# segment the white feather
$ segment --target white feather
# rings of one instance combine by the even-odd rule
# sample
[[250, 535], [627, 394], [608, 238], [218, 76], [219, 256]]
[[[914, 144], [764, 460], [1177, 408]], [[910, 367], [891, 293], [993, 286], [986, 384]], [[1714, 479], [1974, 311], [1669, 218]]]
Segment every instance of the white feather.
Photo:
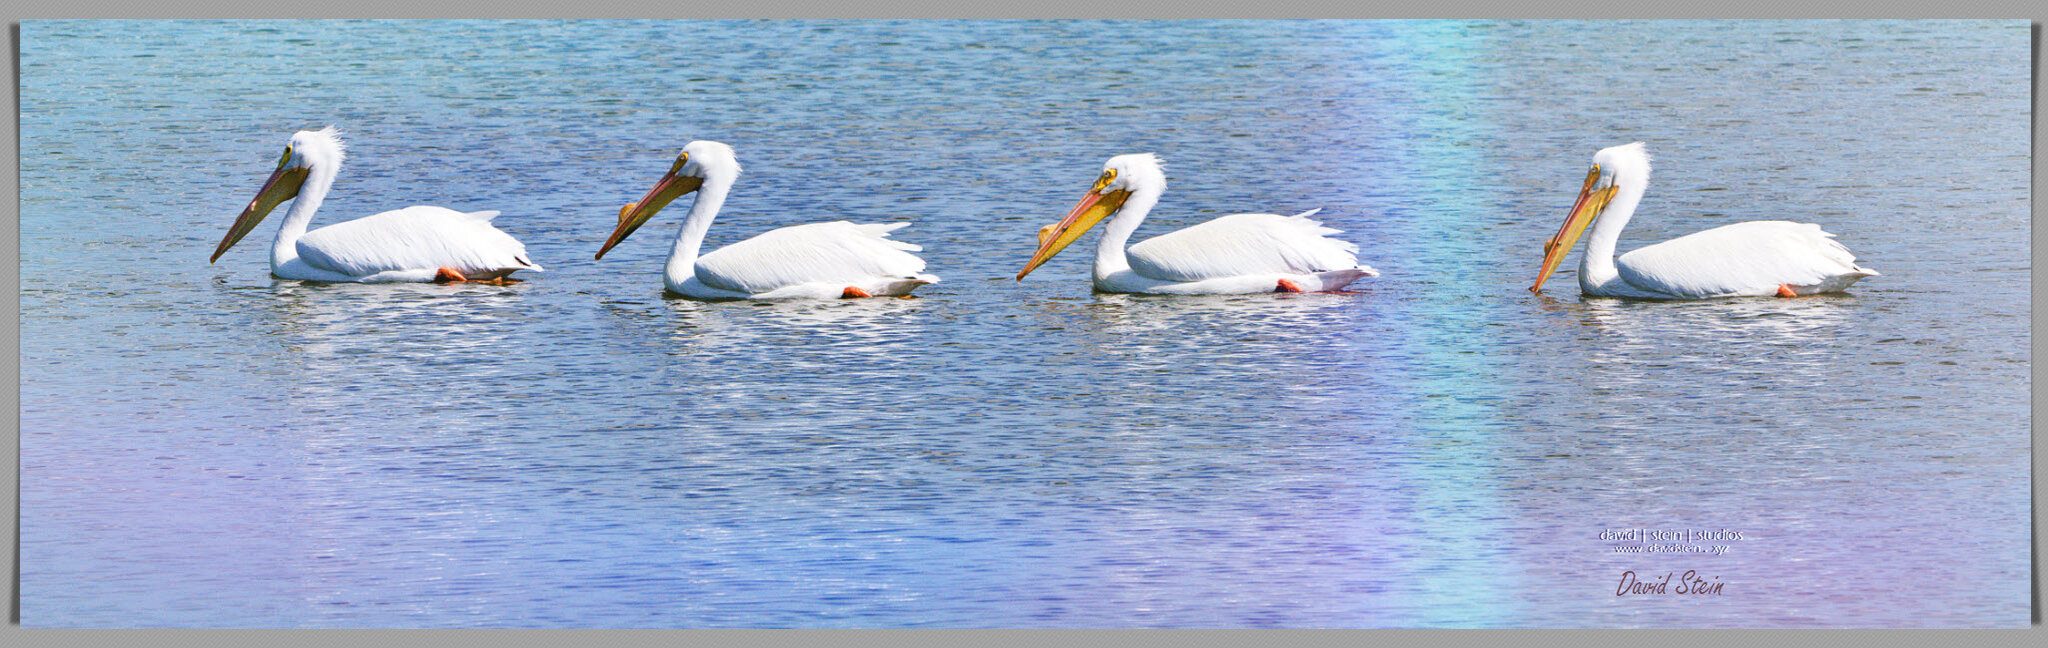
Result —
[[522, 243], [489, 223], [499, 211], [465, 213], [437, 206], [412, 206], [320, 228], [303, 235], [296, 244], [300, 259], [312, 267], [349, 276], [362, 277], [387, 272], [450, 267], [470, 276], [496, 276], [519, 270], [539, 271], [543, 268], [529, 261]]
[[1320, 209], [1289, 217], [1272, 214], [1232, 214], [1140, 242], [1127, 249], [1132, 271], [1157, 280], [1189, 282], [1246, 275], [1276, 274], [1307, 274], [1357, 268], [1357, 245], [1328, 236], [1341, 233], [1309, 218]]
[[889, 233], [910, 223], [856, 224], [845, 220], [786, 227], [772, 230], [703, 255], [695, 264], [696, 278], [709, 287], [753, 295], [769, 293], [785, 287], [803, 284], [833, 284], [837, 286], [864, 286], [877, 279], [920, 279], [926, 263], [920, 258], [907, 252], [920, 251], [920, 246], [888, 238]]
[[1827, 287], [1846, 279], [1853, 280], [1879, 274], [1856, 265], [1854, 254], [1815, 224], [1780, 221], [1751, 221], [1722, 226], [1637, 249], [1620, 256], [1615, 264], [1623, 280], [1636, 287], [1682, 298], [1774, 295], [1781, 284], [1803, 287]]

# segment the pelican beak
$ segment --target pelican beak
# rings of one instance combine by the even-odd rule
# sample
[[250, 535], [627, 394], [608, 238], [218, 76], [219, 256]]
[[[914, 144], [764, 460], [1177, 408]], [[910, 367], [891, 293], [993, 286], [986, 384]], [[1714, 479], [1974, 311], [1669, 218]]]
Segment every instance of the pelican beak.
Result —
[[1558, 232], [1544, 246], [1545, 256], [1538, 277], [1529, 290], [1533, 293], [1540, 292], [1542, 286], [1573, 247], [1584, 231], [1602, 212], [1617, 190], [1615, 186], [1594, 189], [1601, 175], [1600, 166], [1594, 165], [1590, 171], [1570, 213]]
[[281, 162], [279, 167], [273, 172], [257, 195], [237, 218], [210, 258], [209, 263], [213, 263], [257, 226], [277, 205], [296, 196], [308, 175], [308, 170], [303, 167], [288, 168]]
[[594, 257], [600, 261], [607, 252], [630, 235], [653, 216], [678, 197], [698, 190], [704, 181], [701, 177], [678, 175], [675, 169], [681, 167], [681, 162], [664, 175], [640, 201], [626, 204], [620, 211], [618, 224], [608, 240]]
[[1131, 193], [1123, 190], [1104, 191], [1110, 177], [1104, 176], [1060, 222], [1041, 229], [1038, 234], [1039, 246], [1028, 263], [1015, 277], [1019, 281], [1067, 247], [1108, 216], [1117, 212]]

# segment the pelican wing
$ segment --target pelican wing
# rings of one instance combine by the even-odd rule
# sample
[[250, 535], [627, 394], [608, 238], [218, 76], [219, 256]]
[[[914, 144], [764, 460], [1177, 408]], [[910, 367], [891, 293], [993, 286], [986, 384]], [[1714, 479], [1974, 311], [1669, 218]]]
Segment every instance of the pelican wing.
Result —
[[1856, 265], [1854, 254], [1817, 225], [1784, 221], [1753, 221], [1718, 227], [1634, 250], [1618, 258], [1616, 264], [1622, 279], [1633, 286], [1685, 298], [1774, 294], [1780, 284], [1799, 286], [1827, 285], [1846, 277], [1874, 276], [1876, 272]]
[[1319, 209], [1290, 217], [1271, 214], [1239, 214], [1226, 216], [1136, 243], [1126, 252], [1133, 271], [1143, 276], [1164, 281], [1192, 282], [1218, 278], [1265, 274], [1304, 274], [1357, 268], [1357, 245], [1328, 236], [1341, 233], [1309, 218]]
[[910, 223], [866, 224], [837, 221], [778, 228], [705, 254], [695, 262], [696, 276], [704, 285], [756, 295], [793, 285], [823, 282], [861, 283], [878, 278], [915, 278], [923, 271], [926, 262], [909, 252], [920, 251], [920, 246], [890, 239], [889, 233]]
[[357, 278], [384, 272], [452, 267], [470, 275], [516, 270], [540, 270], [539, 266], [529, 261], [522, 243], [489, 223], [499, 213], [494, 211], [466, 213], [435, 206], [413, 206], [319, 228], [298, 239], [296, 248], [302, 260], [311, 266]]

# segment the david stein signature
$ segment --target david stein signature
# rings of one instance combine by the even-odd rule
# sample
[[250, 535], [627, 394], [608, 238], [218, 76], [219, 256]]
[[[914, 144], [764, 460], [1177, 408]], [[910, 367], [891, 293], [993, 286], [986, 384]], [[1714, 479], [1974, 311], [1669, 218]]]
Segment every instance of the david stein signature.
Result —
[[1652, 594], [1701, 595], [1720, 596], [1724, 584], [1716, 577], [1710, 582], [1693, 570], [1687, 570], [1679, 578], [1674, 588], [1672, 582], [1674, 573], [1670, 572], [1654, 582], [1642, 579], [1632, 569], [1622, 573], [1615, 595], [1619, 596]]

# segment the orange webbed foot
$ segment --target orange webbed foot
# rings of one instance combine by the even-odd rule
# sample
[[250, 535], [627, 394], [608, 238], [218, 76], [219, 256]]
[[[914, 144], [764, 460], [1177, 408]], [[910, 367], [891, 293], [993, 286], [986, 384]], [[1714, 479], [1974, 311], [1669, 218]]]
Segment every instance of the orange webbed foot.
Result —
[[848, 286], [842, 290], [841, 299], [862, 298], [868, 298], [873, 296], [866, 291], [854, 286]]
[[1282, 293], [1301, 293], [1306, 291], [1297, 283], [1289, 279], [1282, 278], [1278, 280], [1275, 292]]
[[433, 279], [434, 283], [457, 283], [466, 282], [467, 278], [459, 271], [450, 267], [439, 267], [436, 272]]
[[1780, 284], [1777, 289], [1776, 294], [1779, 298], [1789, 298], [1798, 296], [1797, 291], [1789, 284]]

